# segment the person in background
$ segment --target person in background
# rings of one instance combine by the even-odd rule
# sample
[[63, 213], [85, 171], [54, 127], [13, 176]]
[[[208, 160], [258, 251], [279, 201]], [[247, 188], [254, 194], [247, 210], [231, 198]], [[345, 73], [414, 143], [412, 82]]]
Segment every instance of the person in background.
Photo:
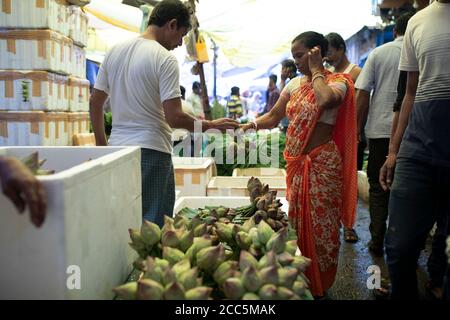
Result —
[[287, 115], [290, 121], [286, 137], [286, 146], [284, 154], [287, 164], [287, 192], [289, 204], [289, 216], [292, 226], [296, 229], [299, 247], [303, 255], [312, 259], [311, 264], [305, 273], [309, 280], [312, 294], [316, 297], [323, 297], [334, 282], [337, 270], [340, 244], [339, 235], [341, 220], [347, 224], [352, 224], [356, 215], [357, 193], [356, 150], [356, 117], [353, 82], [348, 74], [333, 74], [323, 67], [322, 54], [326, 54], [328, 44], [323, 35], [310, 31], [301, 34], [294, 39], [291, 46], [291, 51], [298, 69], [304, 76], [292, 79], [283, 90], [276, 104], [268, 113], [241, 127], [244, 131], [252, 128], [256, 130], [273, 128]]
[[[298, 76], [297, 69], [295, 65], [295, 62], [291, 59], [287, 59], [281, 62], [282, 68], [280, 78], [280, 92], [283, 92], [282, 91], [287, 84], [294, 78]], [[284, 117], [280, 122], [282, 129], [282, 130], [285, 134], [289, 125], [289, 121], [288, 117]]]
[[[416, 268], [420, 252], [435, 221], [440, 218], [446, 220], [450, 219], [450, 128], [449, 124], [450, 114], [450, 43], [450, 0], [436, 1], [414, 15], [409, 21], [404, 38], [400, 61], [399, 69], [407, 72], [406, 92], [402, 104], [395, 132], [389, 146], [389, 155], [380, 171], [380, 183], [384, 190], [390, 190], [389, 209], [389, 221], [385, 241], [386, 257], [391, 283], [391, 299], [418, 299], [418, 293]], [[447, 286], [450, 268], [447, 267]], [[447, 288], [444, 284], [444, 297]]]
[[242, 103], [240, 97], [240, 88], [235, 86], [231, 88], [231, 95], [227, 103], [227, 109], [229, 118], [234, 119], [238, 119], [243, 116]]
[[183, 112], [190, 115], [194, 117], [196, 117], [195, 111], [194, 110], [192, 104], [185, 100], [185, 95], [186, 89], [182, 86], [180, 86], [181, 98], [182, 108]]
[[367, 174], [370, 187], [369, 192], [370, 231], [371, 239], [368, 246], [370, 251], [377, 256], [383, 256], [383, 244], [386, 231], [386, 225], [388, 214], [389, 192], [383, 190], [379, 182], [379, 172], [387, 157], [392, 124], [392, 107], [396, 99], [397, 93], [395, 89], [399, 76], [398, 68], [403, 40], [408, 21], [413, 14], [406, 14], [399, 17], [394, 28], [394, 41], [384, 44], [372, 50], [354, 86], [358, 90], [356, 95], [357, 111], [358, 135], [362, 134], [364, 130], [368, 139], [369, 151]]
[[[140, 36], [118, 44], [107, 53], [100, 69], [90, 101], [90, 114], [97, 145], [102, 146], [107, 145], [103, 117], [103, 105], [107, 97], [110, 97], [113, 119], [112, 129], [109, 144], [115, 146], [141, 146], [142, 207], [143, 218], [162, 226], [164, 215], [172, 215], [175, 199], [175, 183], [172, 159], [172, 142], [171, 138], [172, 128], [182, 128], [193, 132], [197, 119], [182, 111], [178, 61], [170, 51], [182, 45], [182, 40], [190, 28], [190, 11], [180, 0], [162, 0], [154, 7], [150, 16], [147, 30]], [[222, 130], [237, 128], [238, 122], [227, 119], [219, 119], [212, 121], [200, 121], [203, 132], [211, 128]]]
[[19, 213], [23, 213], [27, 206], [29, 210], [31, 222], [37, 227], [41, 227], [46, 217], [47, 203], [46, 195], [42, 185], [31, 172], [20, 160], [10, 157], [6, 157], [0, 156], [0, 180], [3, 194], [10, 199], [17, 209]]
[[[346, 55], [346, 44], [343, 38], [338, 33], [330, 33], [326, 36], [329, 46], [327, 56], [323, 59], [333, 67], [329, 68], [331, 72], [349, 74], [353, 82], [356, 82], [361, 71], [361, 68], [349, 61]], [[364, 151], [367, 146], [366, 140], [364, 134], [358, 138], [357, 159], [357, 170], [362, 170], [364, 159]], [[354, 243], [358, 241], [358, 236], [353, 225], [348, 227], [344, 226], [344, 240], [350, 243]]]
[[195, 81], [192, 85], [192, 92], [187, 99], [187, 103], [188, 101], [192, 106], [195, 113], [195, 116], [197, 119], [204, 120], [205, 118], [201, 96], [200, 97], [201, 91], [201, 85], [199, 82]]
[[277, 76], [273, 74], [272, 73], [269, 77], [269, 84], [266, 93], [267, 100], [266, 101], [266, 106], [264, 110], [264, 114], [270, 111], [273, 107], [277, 101], [280, 95], [280, 92], [276, 84], [277, 82]]

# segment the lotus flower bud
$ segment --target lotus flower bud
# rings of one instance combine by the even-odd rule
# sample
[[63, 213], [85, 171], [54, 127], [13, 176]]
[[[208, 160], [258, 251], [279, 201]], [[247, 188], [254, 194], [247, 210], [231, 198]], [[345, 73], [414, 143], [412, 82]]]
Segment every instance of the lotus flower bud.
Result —
[[137, 270], [142, 271], [146, 271], [146, 264], [144, 260], [145, 259], [139, 258], [133, 262], [133, 267]]
[[245, 230], [243, 231], [249, 232], [250, 229], [256, 226], [255, 221], [253, 217], [251, 217], [251, 218], [244, 222], [244, 225], [243, 223], [242, 228]]
[[199, 251], [196, 256], [197, 264], [200, 269], [209, 272], [213, 272], [217, 266], [221, 264], [225, 259], [225, 248], [221, 245], [217, 245], [219, 246], [205, 248]]
[[170, 247], [174, 248], [178, 247], [179, 243], [179, 239], [176, 232], [175, 231], [167, 230], [162, 232], [161, 243], [163, 247]]
[[151, 257], [148, 257], [146, 261], [146, 270], [143, 276], [144, 279], [150, 279], [155, 281], [159, 283], [160, 281], [161, 283], [161, 275], [158, 271], [156, 267], [155, 259]]
[[266, 249], [270, 251], [271, 250], [273, 250], [276, 254], [280, 254], [284, 252], [285, 250], [285, 244], [287, 236], [288, 231], [285, 227], [276, 233], [272, 235], [272, 236], [269, 240], [266, 245]]
[[258, 229], [257, 228], [254, 228], [250, 229], [248, 234], [251, 239], [252, 239], [252, 243], [255, 248], [261, 248], [262, 246], [262, 244], [259, 237], [258, 233]]
[[239, 231], [236, 235], [235, 240], [236, 238], [236, 242], [240, 249], [244, 250], [248, 250], [252, 244], [252, 241], [250, 237], [247, 233], [243, 231]]
[[197, 283], [198, 269], [199, 268], [195, 267], [189, 270], [188, 270], [183, 273], [178, 277], [180, 282], [186, 290], [189, 290], [194, 288], [197, 287]]
[[127, 300], [136, 300], [137, 298], [137, 282], [130, 282], [123, 285], [117, 287], [113, 289], [113, 291], [120, 299]]
[[297, 241], [295, 240], [291, 240], [286, 242], [285, 251], [293, 256], [294, 256], [296, 252], [298, 247], [297, 246]]
[[178, 246], [181, 251], [185, 252], [192, 246], [194, 237], [194, 233], [191, 229], [191, 231], [186, 231], [181, 237], [179, 241], [179, 245]]
[[219, 237], [220, 241], [224, 242], [229, 243], [233, 241], [232, 232], [232, 227], [229, 225], [223, 223], [219, 223], [219, 222], [215, 224], [216, 228], [216, 232]]
[[234, 271], [236, 271], [238, 267], [238, 265], [237, 261], [232, 261], [228, 260], [219, 265], [219, 266], [215, 271], [213, 275], [214, 280], [221, 286], [225, 280], [234, 276]]
[[185, 258], [184, 259], [180, 261], [173, 265], [172, 269], [175, 273], [177, 277], [183, 273], [191, 269], [191, 265], [189, 260]]
[[164, 286], [166, 286], [171, 283], [177, 281], [177, 279], [174, 271], [169, 267], [170, 268], [157, 270], [160, 272], [161, 276], [161, 281], [160, 283]]
[[130, 229], [132, 228], [128, 229], [130, 237], [131, 240], [134, 245], [144, 247], [146, 246], [144, 244], [142, 238], [139, 231], [134, 229]]
[[295, 296], [294, 292], [289, 289], [285, 287], [278, 287], [277, 289], [278, 297], [279, 299], [284, 300], [289, 300]]
[[257, 292], [261, 286], [262, 285], [262, 281], [257, 271], [254, 267], [251, 266], [246, 269], [242, 272], [242, 276], [241, 279], [245, 289], [250, 292]]
[[194, 229], [194, 236], [196, 237], [200, 237], [206, 234], [207, 232], [207, 224], [205, 223], [203, 223], [199, 225]]
[[260, 275], [262, 282], [263, 283], [267, 284], [271, 284], [278, 285], [278, 276], [277, 267], [273, 266], [269, 267], [267, 267], [260, 270]]
[[252, 244], [249, 249], [248, 252], [256, 258], [259, 259], [263, 254], [263, 252], [264, 248], [255, 248]]
[[258, 266], [258, 263], [254, 256], [252, 255], [248, 252], [244, 250], [242, 250], [240, 254], [239, 265], [241, 271], [245, 271], [248, 267], [254, 267], [256, 270]]
[[170, 265], [168, 261], [164, 259], [156, 258], [154, 260], [155, 266], [157, 266], [165, 269], [170, 267]]
[[167, 231], [175, 231], [174, 224], [174, 220], [171, 218], [167, 216], [164, 216], [164, 224], [161, 230], [161, 232], [162, 234]]
[[234, 240], [239, 232], [243, 232], [247, 233], [242, 226], [237, 224], [233, 224], [232, 227], [232, 236]]
[[242, 300], [260, 300], [260, 298], [257, 294], [249, 292], [243, 295]]
[[241, 281], [239, 278], [228, 278], [223, 284], [223, 290], [225, 295], [228, 299], [232, 299], [235, 300], [239, 299], [244, 295], [245, 291], [245, 290]]
[[163, 293], [164, 289], [161, 285], [161, 284], [157, 282], [150, 279], [143, 279], [138, 281], [137, 292], [137, 298], [140, 300], [161, 300]]
[[295, 281], [292, 287], [293, 292], [300, 297], [303, 297], [305, 294], [307, 289], [305, 283], [301, 281]]
[[185, 291], [183, 287], [177, 282], [173, 282], [166, 286], [166, 287], [164, 291], [164, 296], [165, 300], [185, 300]]
[[188, 226], [189, 231], [190, 230], [194, 230], [195, 228], [203, 223], [201, 218], [197, 215], [196, 215], [190, 222]]
[[261, 299], [264, 300], [275, 300], [277, 297], [277, 288], [275, 285], [271, 284], [267, 284], [263, 286], [262, 286], [259, 291], [258, 293]]
[[163, 250], [163, 258], [168, 261], [170, 265], [173, 265], [180, 261], [184, 259], [185, 255], [183, 252], [177, 249], [169, 247], [164, 247]]
[[186, 300], [208, 300], [210, 293], [211, 295], [212, 289], [213, 288], [205, 287], [198, 287], [196, 288], [191, 289], [187, 291], [186, 290], [185, 297], [186, 295]]
[[188, 227], [190, 223], [190, 222], [188, 218], [182, 215], [177, 215], [174, 220], [174, 227], [177, 228], [184, 227]]
[[161, 237], [161, 231], [158, 225], [155, 224], [146, 220], [145, 219], [141, 227], [141, 236], [143, 241], [146, 245], [147, 247], [151, 247], [160, 241]]
[[291, 288], [298, 275], [298, 271], [296, 269], [292, 268], [282, 268], [278, 269], [278, 277], [279, 285], [284, 287]]
[[264, 221], [261, 221], [258, 226], [258, 235], [260, 242], [264, 245], [265, 245], [274, 233], [274, 232], [270, 226]]
[[274, 252], [272, 251], [270, 251], [266, 253], [266, 255], [261, 258], [258, 263], [258, 267], [260, 270], [266, 267], [275, 266], [276, 266], [276, 256]]
[[303, 272], [309, 267], [311, 263], [311, 259], [308, 258], [303, 256], [294, 256], [294, 259], [291, 265], [296, 268], [300, 271]]
[[277, 258], [278, 262], [283, 266], [290, 266], [294, 259], [294, 257], [290, 254], [286, 252], [282, 252], [284, 253], [279, 254]]

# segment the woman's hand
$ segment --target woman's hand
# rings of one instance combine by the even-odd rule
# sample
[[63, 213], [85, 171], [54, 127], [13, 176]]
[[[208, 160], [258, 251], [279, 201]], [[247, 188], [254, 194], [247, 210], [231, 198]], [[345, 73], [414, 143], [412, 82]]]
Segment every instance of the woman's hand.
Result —
[[308, 52], [308, 56], [309, 68], [312, 75], [316, 72], [320, 72], [323, 68], [323, 59], [321, 54], [321, 50], [319, 46], [316, 46]]

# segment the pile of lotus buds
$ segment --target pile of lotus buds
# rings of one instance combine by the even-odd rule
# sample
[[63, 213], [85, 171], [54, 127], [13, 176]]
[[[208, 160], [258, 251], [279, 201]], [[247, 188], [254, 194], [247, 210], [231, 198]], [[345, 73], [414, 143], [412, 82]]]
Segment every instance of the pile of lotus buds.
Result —
[[232, 223], [214, 222], [208, 223], [197, 220], [187, 221], [181, 218], [173, 219], [165, 216], [165, 224], [161, 230], [156, 224], [145, 221], [140, 231], [130, 229], [131, 247], [137, 251], [140, 257], [134, 264], [135, 268], [143, 272], [139, 281], [128, 283], [115, 289], [116, 294], [123, 299], [210, 299], [211, 295], [218, 299], [312, 299], [303, 274], [310, 262], [307, 258], [297, 255], [297, 240], [288, 234], [288, 228], [283, 228], [276, 232], [262, 219], [258, 225], [253, 218], [241, 226]]

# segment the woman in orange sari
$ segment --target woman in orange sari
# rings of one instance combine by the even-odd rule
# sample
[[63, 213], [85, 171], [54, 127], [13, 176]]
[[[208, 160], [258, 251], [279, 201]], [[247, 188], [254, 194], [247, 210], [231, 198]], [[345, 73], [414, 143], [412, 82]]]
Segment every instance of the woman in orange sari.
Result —
[[322, 297], [332, 285], [336, 275], [340, 243], [339, 232], [341, 218], [346, 226], [351, 226], [355, 218], [357, 198], [356, 157], [356, 116], [353, 91], [353, 83], [350, 77], [344, 74], [334, 74], [324, 69], [321, 58], [326, 54], [328, 45], [323, 35], [311, 31], [300, 34], [293, 40], [291, 49], [297, 68], [305, 76], [292, 79], [284, 89], [278, 101], [271, 111], [253, 122], [242, 126], [242, 130], [274, 128], [286, 114], [290, 121], [287, 133], [286, 147], [284, 154], [287, 164], [287, 192], [289, 203], [289, 217], [297, 231], [299, 246], [302, 254], [312, 260], [310, 268], [306, 271], [312, 293], [315, 297]]

